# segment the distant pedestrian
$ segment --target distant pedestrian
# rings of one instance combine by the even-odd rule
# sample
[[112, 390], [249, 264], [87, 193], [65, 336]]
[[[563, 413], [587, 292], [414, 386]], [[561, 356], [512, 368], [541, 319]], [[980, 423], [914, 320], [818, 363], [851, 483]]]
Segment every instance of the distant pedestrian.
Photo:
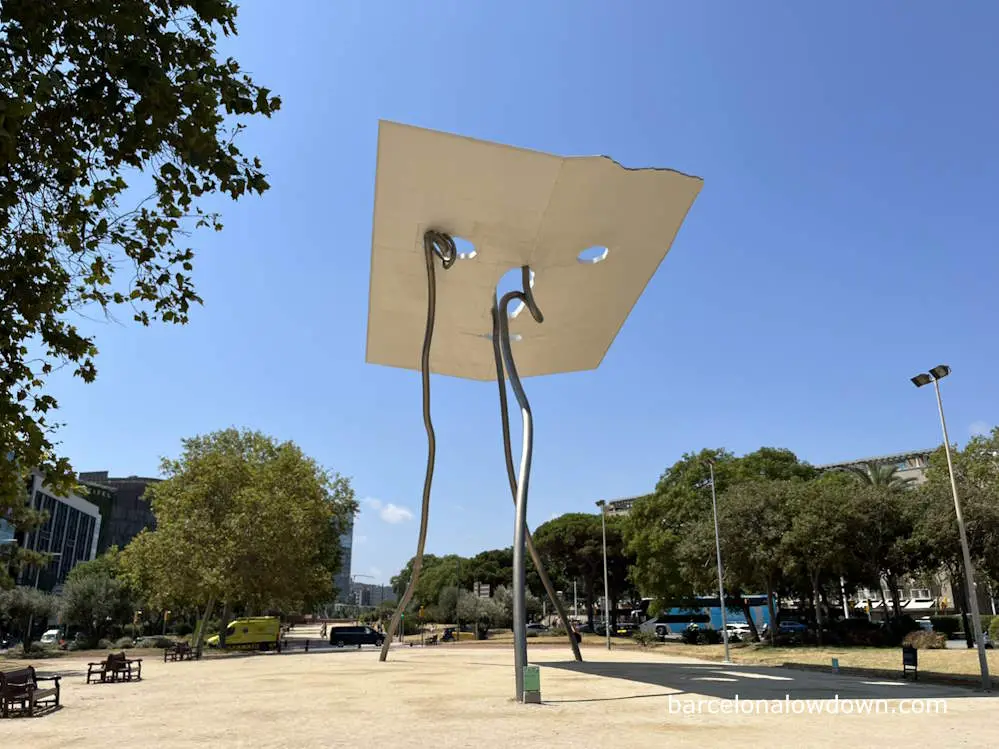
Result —
[[327, 635], [327, 626], [325, 622], [322, 624], [321, 631], [321, 639], [325, 639]]

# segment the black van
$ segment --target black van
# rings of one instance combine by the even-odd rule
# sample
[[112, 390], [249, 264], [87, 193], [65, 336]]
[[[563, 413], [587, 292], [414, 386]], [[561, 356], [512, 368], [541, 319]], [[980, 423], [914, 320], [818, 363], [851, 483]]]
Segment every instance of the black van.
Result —
[[369, 644], [381, 646], [385, 638], [384, 634], [366, 626], [342, 626], [331, 628], [329, 636], [330, 644], [337, 647], [344, 647], [348, 645], [355, 645], [359, 648], [364, 644]]

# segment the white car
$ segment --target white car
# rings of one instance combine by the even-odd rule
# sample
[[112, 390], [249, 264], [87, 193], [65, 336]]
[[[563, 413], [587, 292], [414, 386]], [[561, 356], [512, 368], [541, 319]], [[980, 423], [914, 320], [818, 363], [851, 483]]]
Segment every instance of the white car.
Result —
[[49, 629], [43, 633], [40, 639], [40, 643], [43, 645], [49, 645], [57, 643], [60, 639], [61, 631], [58, 629]]
[[731, 622], [727, 624], [726, 629], [728, 633], [737, 635], [741, 637], [750, 634], [751, 630], [748, 624], [743, 622]]

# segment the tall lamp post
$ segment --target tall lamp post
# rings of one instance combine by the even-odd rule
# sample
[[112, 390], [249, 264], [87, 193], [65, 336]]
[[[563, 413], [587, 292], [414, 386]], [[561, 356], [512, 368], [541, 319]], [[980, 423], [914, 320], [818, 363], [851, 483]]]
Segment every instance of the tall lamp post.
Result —
[[967, 538], [963, 514], [958, 495], [942, 401], [939, 384], [940, 380], [950, 374], [951, 370], [948, 365], [939, 365], [924, 373], [920, 373], [910, 379], [918, 389], [932, 382], [935, 389], [946, 457], [956, 514], [965, 570], [966, 586], [971, 607], [973, 632], [977, 646], [981, 674], [982, 688], [987, 691], [991, 689], [991, 682], [982, 633], [982, 626], [974, 579], [974, 573]]
[[[350, 593], [352, 597], [355, 593], [356, 578], [360, 577], [374, 579], [373, 576], [359, 573], [350, 574], [350, 586], [351, 588]], [[360, 595], [355, 602], [355, 609], [354, 609], [358, 617], [361, 608]]]
[[609, 583], [607, 553], [606, 526], [606, 502], [602, 500], [595, 503], [601, 508], [603, 564], [605, 597], [604, 624], [607, 650], [611, 650], [611, 642], [610, 623], [609, 619], [611, 604], [609, 596]]
[[722, 626], [722, 634], [724, 645], [724, 663], [730, 663], [729, 642], [729, 634], [727, 628], [727, 615], [723, 582], [723, 569], [720, 545], [720, 538], [718, 518], [715, 479], [713, 470], [714, 460], [709, 459], [705, 461], [709, 468], [711, 486], [714, 528], [716, 547], [717, 573], [718, 578], [719, 598]]

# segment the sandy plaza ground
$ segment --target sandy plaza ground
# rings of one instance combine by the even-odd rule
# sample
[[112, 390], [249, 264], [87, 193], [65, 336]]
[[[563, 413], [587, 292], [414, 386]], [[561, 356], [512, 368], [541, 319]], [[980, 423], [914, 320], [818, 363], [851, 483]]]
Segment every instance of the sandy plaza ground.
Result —
[[199, 662], [163, 663], [160, 651], [129, 651], [144, 657], [142, 682], [85, 685], [87, 656], [38, 661], [40, 673], [62, 673], [63, 707], [42, 717], [0, 720], [0, 745], [47, 748], [96, 745], [170, 747], [339, 747], [423, 745], [433, 747], [523, 746], [556, 747], [629, 746], [772, 746], [792, 743], [796, 746], [994, 746], [999, 740], [999, 698], [964, 689], [761, 666], [728, 665], [635, 650], [609, 652], [597, 646], [583, 648], [585, 664], [574, 664], [566, 648], [555, 644], [531, 645], [530, 660], [541, 666], [543, 705], [521, 705], [513, 701], [512, 649], [465, 645], [421, 648], [394, 647], [387, 663], [380, 663], [375, 649], [207, 658]]

